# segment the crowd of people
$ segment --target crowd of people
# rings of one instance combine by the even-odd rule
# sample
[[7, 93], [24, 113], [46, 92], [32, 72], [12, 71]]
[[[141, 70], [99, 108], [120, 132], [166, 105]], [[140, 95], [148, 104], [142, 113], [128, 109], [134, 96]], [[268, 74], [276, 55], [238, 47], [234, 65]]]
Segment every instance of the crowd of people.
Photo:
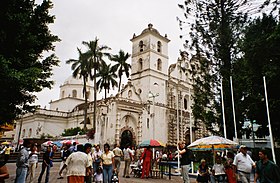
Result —
[[[233, 152], [228, 152], [224, 157], [220, 154], [216, 155], [214, 164], [210, 168], [207, 163], [205, 159], [201, 159], [200, 163], [198, 167], [198, 173], [196, 181], [199, 183], [217, 183], [250, 183], [251, 174], [254, 178], [254, 183], [280, 183], [280, 170], [278, 166], [273, 162], [268, 159], [268, 154], [267, 150], [259, 150], [259, 161], [254, 162], [251, 157], [248, 153], [248, 148], [242, 144], [239, 149], [239, 151], [235, 156]], [[184, 183], [188, 183], [190, 182], [188, 174], [189, 174], [190, 164], [193, 159], [191, 150], [189, 150], [184, 142], [180, 142], [178, 145], [178, 151], [180, 155], [182, 175]]]
[[[112, 148], [106, 143], [101, 148], [99, 144], [93, 145], [88, 143], [84, 144], [79, 144], [74, 143], [65, 143], [61, 148], [61, 162], [57, 179], [62, 179], [67, 178], [67, 183], [90, 183], [94, 182], [101, 183], [109, 183], [118, 182], [118, 177], [130, 178], [133, 168], [135, 164], [141, 168], [140, 178], [149, 178], [151, 175], [151, 166], [156, 162], [164, 159], [169, 160], [174, 160], [171, 151], [156, 151], [154, 156], [151, 148], [136, 148], [126, 145], [122, 150], [118, 143]], [[246, 146], [241, 145], [237, 154], [229, 152], [224, 155], [218, 154], [215, 157], [215, 161], [212, 165], [203, 158], [200, 161], [197, 173], [197, 183], [216, 183], [250, 183], [250, 178], [254, 176], [254, 183], [280, 183], [280, 171], [278, 166], [268, 159], [268, 154], [266, 150], [259, 150], [259, 161], [254, 162], [248, 152]], [[16, 176], [15, 183], [36, 182], [40, 183], [45, 173], [45, 183], [49, 183], [50, 170], [53, 164], [54, 153], [58, 151], [57, 146], [50, 144], [44, 151], [40, 174], [36, 176], [35, 173], [38, 166], [39, 154], [37, 144], [29, 141], [25, 140], [17, 158], [16, 163]], [[181, 174], [184, 183], [190, 183], [189, 173], [191, 162], [194, 161], [194, 155], [184, 142], [178, 142], [177, 154], [180, 158]], [[4, 182], [9, 176], [5, 163], [1, 163], [0, 168], [0, 182]], [[124, 170], [120, 173], [120, 166], [123, 159], [124, 163]], [[5, 155], [4, 152], [11, 151], [7, 146], [1, 153]], [[7, 163], [7, 154], [4, 159]]]
[[[141, 151], [138, 147], [137, 149], [128, 145], [122, 150], [119, 144], [115, 144], [114, 148], [110, 148], [109, 144], [104, 144], [102, 151], [99, 144], [93, 146], [89, 143], [83, 144], [78, 144], [74, 143], [66, 143], [61, 146], [61, 161], [57, 179], [62, 179], [67, 178], [67, 183], [92, 183], [90, 182], [105, 183], [118, 182], [118, 176], [122, 174], [124, 178], [129, 178], [132, 171], [130, 165], [139, 161], [143, 170], [141, 178], [148, 178], [151, 168], [152, 152], [150, 148]], [[35, 173], [38, 166], [39, 154], [37, 145], [27, 140], [25, 140], [19, 152], [16, 162], [16, 167], [17, 165], [15, 183], [34, 182], [41, 183], [45, 173], [45, 183], [49, 183], [50, 170], [53, 165], [54, 154], [57, 150], [57, 146], [52, 144], [46, 147], [43, 154], [40, 174], [36, 178]], [[125, 167], [123, 172], [120, 171], [121, 160], [124, 160]]]

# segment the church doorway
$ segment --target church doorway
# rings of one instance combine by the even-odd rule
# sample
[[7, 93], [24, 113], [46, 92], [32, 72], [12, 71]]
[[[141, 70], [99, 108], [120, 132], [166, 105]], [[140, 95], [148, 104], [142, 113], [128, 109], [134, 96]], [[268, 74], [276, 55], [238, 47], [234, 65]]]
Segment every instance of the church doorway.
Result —
[[125, 148], [127, 146], [125, 145], [129, 145], [132, 146], [133, 144], [133, 135], [131, 131], [130, 130], [126, 130], [122, 132], [121, 137], [121, 141], [120, 145], [121, 149]]

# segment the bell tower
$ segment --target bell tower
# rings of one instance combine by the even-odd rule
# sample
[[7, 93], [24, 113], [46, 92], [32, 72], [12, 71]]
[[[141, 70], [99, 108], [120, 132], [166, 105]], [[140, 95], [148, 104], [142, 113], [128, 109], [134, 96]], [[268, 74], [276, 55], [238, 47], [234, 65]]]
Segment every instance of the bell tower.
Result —
[[131, 40], [132, 44], [132, 52], [131, 75], [131, 81], [138, 90], [143, 101], [149, 100], [148, 95], [149, 92], [156, 93], [162, 92], [161, 93], [158, 98], [165, 104], [165, 88], [167, 78], [168, 64], [168, 44], [170, 40], [167, 37], [167, 35], [163, 36], [159, 33], [157, 29], [153, 28], [153, 24], [149, 24], [147, 28], [143, 30], [141, 34], [137, 36], [134, 34]]

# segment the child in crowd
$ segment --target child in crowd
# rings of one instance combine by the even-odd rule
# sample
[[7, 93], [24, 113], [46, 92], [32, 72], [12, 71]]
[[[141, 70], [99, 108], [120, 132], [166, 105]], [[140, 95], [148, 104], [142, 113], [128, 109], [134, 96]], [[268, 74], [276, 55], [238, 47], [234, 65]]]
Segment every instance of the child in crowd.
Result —
[[94, 173], [94, 179], [95, 183], [102, 183], [103, 181], [103, 177], [102, 168], [100, 166], [96, 169], [98, 170]]

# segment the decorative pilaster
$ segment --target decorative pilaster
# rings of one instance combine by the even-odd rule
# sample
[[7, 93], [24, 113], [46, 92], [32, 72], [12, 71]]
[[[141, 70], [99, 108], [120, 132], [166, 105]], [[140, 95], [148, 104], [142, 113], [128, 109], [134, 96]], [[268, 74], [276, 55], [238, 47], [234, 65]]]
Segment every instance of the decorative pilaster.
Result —
[[120, 117], [120, 113], [117, 113], [116, 117], [116, 121], [115, 134], [115, 143], [120, 144], [120, 119], [121, 121]]
[[137, 142], [135, 143], [140, 144], [138, 143], [142, 142], [142, 122], [143, 124], [142, 117], [142, 113], [139, 113], [138, 121], [137, 128], [137, 133], [136, 131], [137, 135]]

